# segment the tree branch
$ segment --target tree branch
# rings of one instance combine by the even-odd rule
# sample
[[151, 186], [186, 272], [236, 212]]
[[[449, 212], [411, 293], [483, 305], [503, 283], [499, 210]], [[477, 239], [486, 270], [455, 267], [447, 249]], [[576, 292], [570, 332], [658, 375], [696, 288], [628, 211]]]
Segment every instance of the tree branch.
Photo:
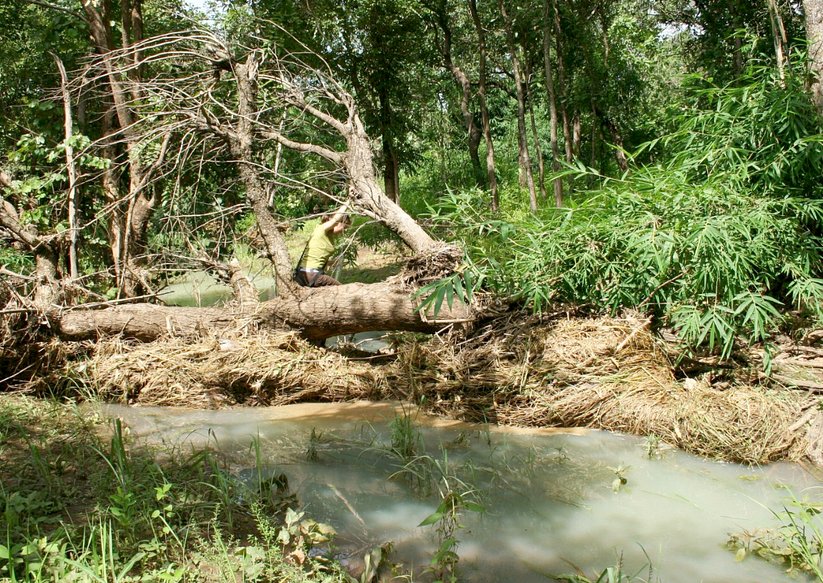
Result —
[[59, 11], [70, 15], [84, 22], [88, 22], [86, 18], [80, 13], [70, 9], [54, 4], [49, 3], [41, 0], [22, 0], [25, 2], [30, 4], [39, 6], [53, 10]]
[[309, 144], [295, 141], [286, 137], [276, 130], [261, 131], [261, 135], [265, 138], [270, 139], [282, 144], [286, 147], [296, 151], [316, 154], [330, 161], [340, 164], [343, 162], [343, 156], [339, 153], [315, 144]]

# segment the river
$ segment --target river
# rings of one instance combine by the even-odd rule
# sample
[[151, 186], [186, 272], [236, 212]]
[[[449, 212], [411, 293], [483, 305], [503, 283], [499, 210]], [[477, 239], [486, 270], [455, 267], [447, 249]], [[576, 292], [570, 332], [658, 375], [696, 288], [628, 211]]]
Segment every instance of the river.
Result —
[[[482, 505], [484, 512], [462, 511], [457, 531], [460, 579], [473, 582], [542, 581], [579, 570], [592, 579], [622, 558], [623, 572], [643, 578], [666, 583], [806, 581], [786, 574], [785, 569], [749, 555], [742, 560], [725, 547], [731, 533], [753, 533], [782, 524], [777, 517], [793, 497], [820, 500], [820, 478], [797, 464], [778, 463], [763, 467], [750, 467], [699, 458], [644, 438], [601, 431], [519, 430], [441, 420], [407, 410], [395, 403], [299, 404], [275, 408], [237, 408], [219, 411], [101, 405], [104, 415], [123, 418], [136, 442], [197, 448], [209, 444], [227, 454], [237, 475], [251, 481], [257, 473], [253, 441], [259, 443], [264, 473], [285, 474], [293, 491], [310, 517], [333, 526], [338, 531], [337, 544], [341, 551], [359, 556], [376, 546], [392, 540], [395, 548], [391, 558], [418, 573], [427, 565], [438, 544], [436, 525], [417, 526], [435, 511], [440, 501], [439, 489], [449, 488]], [[410, 418], [418, 446], [418, 461], [425, 459], [433, 477], [428, 493], [400, 470], [404, 461], [389, 453], [393, 420]]]

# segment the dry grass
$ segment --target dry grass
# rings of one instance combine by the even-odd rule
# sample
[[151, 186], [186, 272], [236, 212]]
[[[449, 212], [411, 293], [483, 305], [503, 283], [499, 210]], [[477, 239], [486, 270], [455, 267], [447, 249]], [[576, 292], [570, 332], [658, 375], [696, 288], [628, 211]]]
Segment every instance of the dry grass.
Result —
[[464, 343], [445, 342], [415, 349], [405, 366], [415, 369], [417, 397], [426, 396], [430, 407], [437, 412], [471, 420], [489, 420], [506, 425], [592, 427], [643, 435], [653, 435], [684, 450], [712, 458], [756, 464], [802, 455], [805, 428], [793, 427], [809, 402], [808, 396], [800, 392], [768, 390], [758, 386], [740, 385], [721, 390], [692, 379], [684, 383], [675, 379], [669, 356], [647, 329], [647, 320], [633, 317], [624, 318], [564, 319], [545, 322], [520, 319], [498, 322]]
[[314, 347], [290, 331], [276, 334], [261, 334], [251, 337], [209, 338], [196, 341], [174, 338], [148, 344], [130, 345], [114, 340], [103, 342], [85, 368], [95, 392], [104, 398], [143, 404], [217, 408], [239, 403], [251, 405], [281, 405], [303, 401], [334, 401], [358, 398], [380, 398], [380, 391], [385, 385], [385, 378], [380, 371], [366, 364], [349, 361], [343, 356]]
[[518, 314], [495, 320], [465, 336], [458, 334], [400, 346], [393, 362], [357, 360], [315, 347], [291, 333], [192, 341], [174, 338], [145, 345], [129, 345], [116, 341], [101, 342], [82, 372], [101, 397], [145, 404], [221, 407], [238, 403], [272, 405], [309, 401], [398, 398], [420, 402], [432, 412], [463, 419], [521, 426], [591, 427], [654, 436], [687, 451], [712, 458], [749, 463], [801, 457], [806, 449], [806, 424], [797, 424], [811, 400], [802, 392], [743, 385], [720, 389], [694, 378], [684, 382], [675, 379], [669, 356], [648, 330], [648, 322], [640, 317], [542, 320]]

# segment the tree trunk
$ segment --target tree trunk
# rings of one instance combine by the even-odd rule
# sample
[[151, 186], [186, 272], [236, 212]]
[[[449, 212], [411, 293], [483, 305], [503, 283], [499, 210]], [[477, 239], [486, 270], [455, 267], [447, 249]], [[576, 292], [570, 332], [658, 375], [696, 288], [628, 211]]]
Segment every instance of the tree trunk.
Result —
[[819, 113], [823, 115], [823, 0], [803, 0], [803, 5], [805, 16], [806, 33], [808, 45], [808, 50], [812, 80], [810, 87], [811, 95]]
[[238, 93], [238, 113], [236, 130], [229, 142], [231, 151], [239, 162], [240, 177], [246, 188], [246, 196], [255, 214], [259, 231], [264, 244], [267, 256], [274, 267], [277, 291], [281, 293], [292, 288], [291, 274], [292, 270], [291, 261], [285, 239], [270, 211], [263, 181], [258, 174], [253, 148], [255, 140], [255, 126], [253, 121], [257, 107], [258, 78], [259, 66], [257, 54], [253, 51], [248, 54], [245, 62], [236, 64], [234, 70]]
[[195, 336], [207, 331], [218, 333], [222, 330], [237, 330], [241, 325], [247, 329], [282, 329], [286, 326], [301, 330], [304, 336], [311, 339], [322, 339], [332, 336], [374, 330], [399, 330], [434, 332], [453, 322], [467, 321], [472, 317], [464, 306], [455, 303], [451, 309], [444, 304], [437, 318], [426, 318], [416, 311], [416, 305], [409, 291], [396, 284], [386, 282], [377, 284], [351, 284], [322, 288], [300, 288], [295, 296], [277, 298], [261, 303], [252, 315], [236, 314], [225, 308], [194, 308], [162, 306], [151, 304], [131, 304], [99, 310], [77, 309], [53, 313], [50, 319], [51, 326], [66, 340], [92, 339], [104, 335], [119, 335], [144, 341], [150, 341], [166, 336]]
[[[119, 128], [118, 135], [125, 149], [129, 174], [125, 210], [120, 203], [112, 206], [112, 212], [125, 212], [125, 217], [112, 216], [112, 222], [118, 226], [110, 232], [115, 239], [111, 242], [121, 296], [132, 297], [141, 295], [146, 291], [144, 253], [149, 220], [158, 202], [158, 195], [150, 191], [148, 184], [152, 172], [141, 161], [137, 145], [140, 137], [133, 128], [135, 120], [130, 101], [140, 97], [139, 82], [139, 67], [133, 66], [128, 68], [129, 82], [125, 82], [110, 55], [115, 47], [111, 25], [111, 0], [81, 0], [96, 51], [101, 55]], [[142, 41], [142, 0], [124, 2], [121, 7], [121, 29], [123, 49], [128, 49]], [[131, 66], [140, 61], [140, 51], [127, 53]]]
[[[397, 234], [412, 251], [419, 254], [426, 253], [442, 245], [437, 243], [406, 213], [402, 210], [396, 202], [389, 199], [380, 189], [375, 178], [371, 147], [363, 124], [358, 115], [353, 112], [348, 123], [346, 136], [348, 148], [343, 160], [344, 166], [349, 178], [350, 198], [356, 202], [360, 210], [380, 221]], [[353, 99], [348, 105], [354, 110]]]
[[533, 141], [535, 150], [535, 157], [537, 161], [538, 169], [538, 183], [539, 191], [543, 200], [548, 198], [545, 186], [545, 170], [542, 149], [540, 142], [534, 111], [534, 100], [531, 91], [531, 72], [527, 62], [526, 67], [526, 96]]
[[516, 89], [518, 108], [518, 138], [521, 185], [527, 186], [529, 193], [530, 209], [533, 213], [537, 211], [537, 199], [531, 167], [531, 162], [528, 147], [525, 116], [526, 108], [526, 101], [520, 62], [512, 28], [512, 23], [504, 4], [504, 0], [498, 0], [499, 9], [503, 19], [509, 52], [512, 63], [512, 68]]
[[468, 0], [469, 8], [478, 38], [479, 67], [478, 80], [478, 98], [481, 111], [482, 129], [486, 147], [486, 168], [489, 187], [492, 196], [491, 205], [492, 210], [496, 212], [499, 208], [499, 197], [494, 155], [494, 148], [490, 130], [490, 122], [486, 99], [486, 74], [487, 62], [485, 33], [477, 11], [476, 0]]
[[392, 124], [393, 112], [391, 107], [390, 100], [385, 88], [381, 88], [379, 92], [380, 118], [380, 125], [382, 148], [384, 184], [384, 191], [386, 196], [392, 201], [397, 202], [399, 194], [399, 178], [398, 174], [399, 164], [396, 149], [393, 142], [392, 129]]
[[780, 81], [783, 82], [785, 78], [785, 48], [788, 42], [783, 20], [776, 0], [768, 0], [769, 12], [776, 58]]
[[[556, 98], [551, 57], [552, 29], [551, 18], [551, 5], [550, 0], [544, 0], [543, 43], [544, 72], [550, 117], [550, 146], [552, 158], [552, 169], [555, 174], [559, 173], [558, 119]], [[563, 199], [563, 186], [561, 178], [555, 177], [553, 181], [553, 189], [556, 208], [562, 207]]]
[[69, 236], [68, 263], [69, 267], [69, 275], [71, 279], [78, 279], [77, 247], [77, 239], [78, 229], [76, 216], [77, 194], [77, 171], [74, 157], [73, 140], [73, 119], [70, 96], [68, 88], [68, 78], [65, 67], [61, 59], [56, 54], [52, 53], [59, 70], [61, 81], [61, 89], [64, 107], [64, 131], [67, 173], [68, 179], [67, 212], [67, 217]]
[[396, 152], [391, 142], [391, 138], [384, 134], [382, 139], [383, 149], [383, 162], [384, 192], [389, 199], [396, 202], [399, 195], [399, 163]]
[[[34, 284], [34, 308], [44, 312], [61, 301], [58, 275], [59, 241], [56, 237], [41, 236], [37, 231], [35, 226], [21, 223], [17, 211], [13, 205], [0, 196], [0, 226], [7, 231], [14, 239], [28, 250], [34, 257], [35, 261]], [[11, 177], [0, 169], [0, 194], [5, 189], [12, 189]]]
[[552, 4], [553, 17], [558, 65], [558, 89], [561, 115], [564, 139], [564, 146], [566, 159], [567, 163], [571, 163], [574, 159], [575, 155], [579, 150], [579, 118], [575, 116], [573, 129], [569, 118], [569, 114], [566, 102], [566, 90], [567, 84], [565, 70], [563, 35], [559, 10], [556, 0], [551, 0]]

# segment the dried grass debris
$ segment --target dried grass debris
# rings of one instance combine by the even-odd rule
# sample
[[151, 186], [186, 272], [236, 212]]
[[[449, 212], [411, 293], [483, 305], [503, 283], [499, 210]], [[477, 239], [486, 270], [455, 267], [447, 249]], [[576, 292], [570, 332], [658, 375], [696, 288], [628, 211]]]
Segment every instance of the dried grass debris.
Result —
[[87, 364], [88, 381], [102, 397], [143, 404], [219, 407], [237, 404], [281, 405], [303, 401], [334, 401], [393, 398], [422, 403], [429, 411], [461, 419], [520, 426], [590, 427], [651, 436], [695, 454], [728, 461], [763, 463], [785, 458], [800, 459], [808, 449], [807, 426], [797, 422], [810, 407], [807, 393], [746, 385], [715, 387], [706, 379], [676, 379], [671, 356], [650, 330], [647, 318], [631, 315], [620, 318], [542, 318], [521, 314], [508, 314], [472, 330], [470, 334], [454, 333], [399, 345], [393, 360], [351, 358], [313, 346], [293, 332], [188, 340], [174, 338], [143, 345], [129, 345], [113, 340], [101, 343]]
[[249, 405], [280, 405], [303, 401], [334, 401], [358, 398], [382, 398], [378, 392], [386, 385], [379, 371], [372, 367], [352, 362], [337, 354], [320, 349], [301, 339], [293, 331], [242, 337], [206, 338], [195, 342], [177, 338], [141, 345], [126, 345], [117, 341], [107, 341], [97, 352], [88, 366], [91, 383], [101, 396], [144, 405], [168, 405], [215, 408], [241, 403]]

